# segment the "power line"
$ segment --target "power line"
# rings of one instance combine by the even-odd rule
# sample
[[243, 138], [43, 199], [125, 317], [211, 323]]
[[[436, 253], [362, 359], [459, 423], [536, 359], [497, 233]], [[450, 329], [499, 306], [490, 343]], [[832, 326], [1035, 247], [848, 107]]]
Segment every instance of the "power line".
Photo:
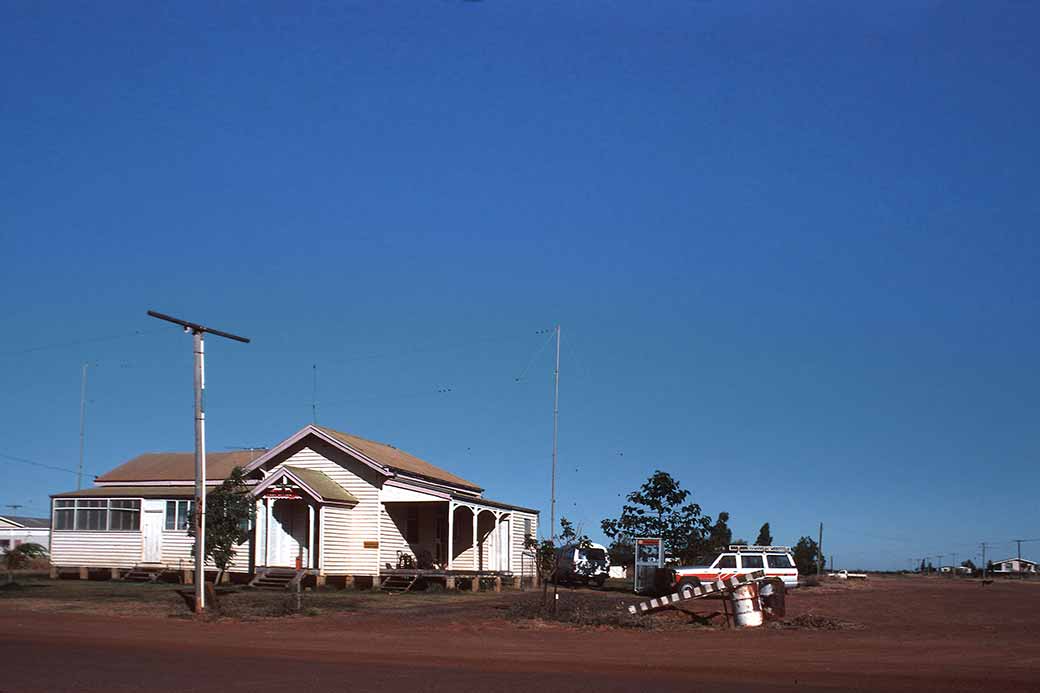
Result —
[[49, 469], [51, 470], [65, 472], [73, 474], [79, 474], [80, 472], [76, 470], [43, 463], [28, 459], [11, 455], [4, 453], [0, 453], [0, 457], [13, 462]]
[[65, 348], [87, 344], [118, 340], [123, 339], [127, 337], [138, 336], [155, 333], [158, 330], [134, 330], [132, 333], [109, 336], [89, 338], [85, 339], [37, 346], [24, 349], [10, 351], [0, 352], [0, 355], [10, 355], [30, 353], [47, 350]]

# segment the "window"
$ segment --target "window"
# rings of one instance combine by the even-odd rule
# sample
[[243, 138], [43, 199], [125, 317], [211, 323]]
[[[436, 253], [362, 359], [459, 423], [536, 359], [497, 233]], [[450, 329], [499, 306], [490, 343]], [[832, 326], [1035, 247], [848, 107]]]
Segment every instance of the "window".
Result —
[[761, 569], [764, 567], [762, 555], [754, 555], [742, 554], [741, 559], [742, 569]]
[[723, 555], [719, 560], [716, 567], [722, 569], [736, 569], [736, 555]]
[[406, 532], [406, 539], [408, 543], [413, 544], [419, 543], [419, 508], [414, 506], [409, 506], [407, 509]]
[[76, 499], [74, 500], [56, 500], [54, 504], [54, 529], [70, 531], [139, 531], [141, 500], [107, 499], [94, 500]]
[[135, 531], [140, 529], [140, 501], [132, 500], [111, 500], [110, 504], [109, 529], [113, 531]]
[[770, 568], [792, 568], [793, 566], [790, 558], [785, 554], [771, 554], [767, 556], [767, 563]]
[[593, 548], [580, 550], [579, 557], [580, 560], [585, 560], [598, 562], [602, 562], [606, 560], [606, 553], [603, 549]]
[[532, 537], [532, 523], [531, 518], [524, 518], [524, 533], [525, 537]]
[[80, 530], [95, 531], [102, 531], [107, 529], [107, 516], [108, 500], [83, 500], [76, 502], [76, 529]]
[[55, 500], [55, 507], [54, 528], [57, 530], [70, 530], [74, 529], [75, 500]]
[[177, 501], [169, 500], [166, 503], [164, 528], [168, 531], [185, 530], [189, 527], [189, 518], [194, 506], [194, 501], [182, 500]]

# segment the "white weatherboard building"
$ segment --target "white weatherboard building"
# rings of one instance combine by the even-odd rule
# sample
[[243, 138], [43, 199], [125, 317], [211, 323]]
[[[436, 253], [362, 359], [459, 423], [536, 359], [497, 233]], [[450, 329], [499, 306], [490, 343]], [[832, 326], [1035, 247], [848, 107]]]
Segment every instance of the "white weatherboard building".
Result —
[[15, 516], [0, 516], [0, 554], [23, 543], [35, 543], [47, 548], [49, 543], [50, 531], [50, 521], [46, 519]]
[[1040, 571], [1036, 562], [1020, 558], [1015, 557], [992, 563], [994, 568], [993, 572], [997, 574], [1036, 574]]
[[[483, 498], [483, 488], [392, 446], [310, 424], [269, 450], [207, 454], [207, 487], [214, 488], [238, 465], [246, 471], [258, 511], [249, 541], [241, 547], [230, 572], [256, 574], [283, 568], [305, 572], [321, 584], [329, 577], [378, 579], [411, 570], [436, 578], [517, 576], [531, 570], [530, 558], [523, 555], [525, 535], [537, 536], [539, 511]], [[183, 571], [187, 577], [193, 567], [192, 540], [186, 530], [194, 492], [194, 453], [148, 453], [137, 457], [96, 478], [94, 488], [52, 495], [53, 533], [51, 543], [52, 572], [78, 568], [84, 577], [89, 569]]]

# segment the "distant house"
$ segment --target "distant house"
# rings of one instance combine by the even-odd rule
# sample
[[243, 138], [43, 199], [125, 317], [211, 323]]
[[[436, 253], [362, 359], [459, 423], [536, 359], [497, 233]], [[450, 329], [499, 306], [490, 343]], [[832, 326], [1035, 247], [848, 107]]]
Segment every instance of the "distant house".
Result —
[[[256, 575], [277, 570], [305, 571], [321, 584], [327, 576], [353, 581], [356, 576], [377, 581], [399, 570], [425, 570], [444, 578], [513, 576], [533, 570], [532, 560], [524, 551], [525, 536], [538, 536], [538, 510], [486, 499], [480, 486], [395, 447], [317, 425], [308, 425], [269, 450], [211, 453], [207, 455], [207, 482], [211, 491], [237, 466], [245, 470], [258, 511], [249, 541], [240, 548], [230, 572]], [[186, 579], [193, 566], [193, 538], [186, 532], [193, 503], [194, 454], [188, 453], [145, 453], [98, 477], [93, 488], [52, 495], [53, 533], [50, 556], [54, 570], [79, 569], [82, 577], [92, 568], [110, 568], [114, 574], [132, 568], [184, 571]]]
[[1040, 569], [1037, 563], [1026, 559], [1016, 557], [997, 562], [993, 562], [993, 574], [1035, 574], [1040, 573]]
[[24, 543], [34, 543], [39, 544], [47, 548], [50, 542], [50, 520], [46, 519], [15, 516], [0, 516], [0, 553]]

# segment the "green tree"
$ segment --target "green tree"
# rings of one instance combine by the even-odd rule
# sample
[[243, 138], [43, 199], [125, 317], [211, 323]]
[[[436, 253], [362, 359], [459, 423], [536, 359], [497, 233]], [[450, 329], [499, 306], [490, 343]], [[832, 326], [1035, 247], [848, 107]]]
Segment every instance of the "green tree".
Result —
[[793, 549], [793, 556], [800, 575], [814, 575], [817, 571], [817, 562], [820, 558], [818, 545], [816, 541], [810, 537], [802, 536]]
[[626, 541], [623, 537], [612, 541], [608, 548], [608, 554], [610, 558], [611, 565], [622, 566], [634, 566], [635, 556], [635, 549], [634, 544], [630, 541]]
[[573, 524], [565, 517], [561, 517], [560, 522], [561, 527], [560, 536], [561, 543], [566, 543], [571, 542], [577, 539], [577, 534]]
[[725, 551], [733, 543], [731, 530], [728, 526], [729, 513], [724, 511], [719, 513], [717, 520], [711, 527], [708, 538], [708, 547], [709, 551], [714, 552]]
[[772, 545], [773, 538], [772, 538], [769, 521], [762, 525], [759, 531], [758, 537], [755, 542], [756, 545], [763, 546], [768, 546]]
[[33, 559], [47, 558], [47, 552], [46, 548], [39, 544], [29, 542], [18, 545], [5, 551], [4, 556], [4, 560], [8, 573], [7, 579], [8, 583], [12, 583], [14, 579], [13, 571], [27, 566]]
[[659, 537], [663, 539], [666, 553], [675, 556], [685, 556], [691, 549], [703, 543], [711, 528], [711, 519], [703, 515], [699, 504], [686, 502], [690, 495], [671, 475], [657, 469], [639, 489], [629, 494], [619, 517], [604, 519], [601, 524], [604, 534], [616, 543], [634, 545], [635, 537]]
[[[256, 513], [254, 500], [241, 467], [235, 467], [221, 485], [207, 494], [205, 520], [206, 524], [204, 558], [213, 561], [219, 571], [216, 578], [218, 585], [223, 574], [227, 570], [237, 554], [237, 547], [246, 542], [250, 536], [250, 528]], [[195, 536], [194, 508], [187, 532], [191, 536]], [[192, 551], [195, 555], [195, 546]]]

